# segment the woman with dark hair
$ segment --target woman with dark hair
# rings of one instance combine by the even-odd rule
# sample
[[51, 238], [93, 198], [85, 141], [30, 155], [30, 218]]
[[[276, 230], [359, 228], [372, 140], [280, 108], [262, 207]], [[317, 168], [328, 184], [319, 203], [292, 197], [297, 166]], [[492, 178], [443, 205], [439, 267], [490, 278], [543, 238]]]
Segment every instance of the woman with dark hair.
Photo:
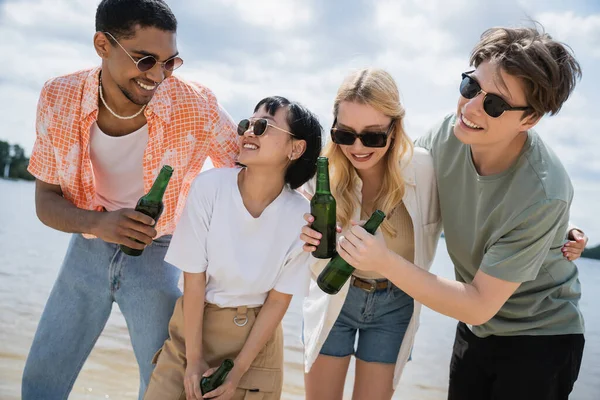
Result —
[[155, 358], [156, 366], [144, 399], [202, 399], [199, 383], [203, 375], [207, 376], [226, 359], [233, 359], [235, 365], [222, 386], [206, 394], [206, 398], [217, 397], [221, 400], [245, 398], [247, 392], [260, 392], [263, 400], [280, 398], [283, 382], [283, 339], [281, 322], [293, 295], [306, 295], [310, 279], [309, 254], [303, 251], [298, 232], [304, 224], [303, 216], [310, 208], [308, 200], [294, 190], [315, 175], [317, 158], [321, 149], [321, 126], [314, 114], [302, 106], [281, 97], [269, 97], [258, 102], [251, 118], [242, 120], [237, 127], [241, 142], [239, 168], [210, 170], [198, 176], [191, 187], [185, 209], [175, 231], [165, 260], [184, 271], [184, 295], [178, 300], [169, 327], [169, 337]]

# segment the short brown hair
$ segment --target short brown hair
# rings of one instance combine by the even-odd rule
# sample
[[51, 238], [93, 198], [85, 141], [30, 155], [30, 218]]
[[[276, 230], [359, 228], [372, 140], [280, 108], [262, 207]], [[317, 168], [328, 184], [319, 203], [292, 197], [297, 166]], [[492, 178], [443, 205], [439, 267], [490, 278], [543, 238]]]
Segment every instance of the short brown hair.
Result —
[[524, 113], [523, 118], [532, 115], [540, 117], [547, 113], [554, 115], [559, 111], [572, 92], [576, 84], [577, 80], [581, 78], [581, 68], [568, 46], [552, 39], [550, 35], [535, 28], [509, 28], [497, 27], [486, 30], [482, 35], [479, 42], [472, 51], [470, 59], [470, 64], [476, 67], [484, 61], [488, 61], [495, 64], [509, 74], [523, 80], [525, 86], [527, 103], [533, 109]]

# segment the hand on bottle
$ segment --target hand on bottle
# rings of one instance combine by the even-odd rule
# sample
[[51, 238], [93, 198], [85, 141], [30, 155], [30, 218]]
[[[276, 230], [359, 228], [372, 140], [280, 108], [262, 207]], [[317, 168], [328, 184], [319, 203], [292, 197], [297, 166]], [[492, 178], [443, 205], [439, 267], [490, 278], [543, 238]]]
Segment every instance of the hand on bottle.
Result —
[[186, 399], [191, 400], [202, 400], [203, 398], [200, 387], [200, 382], [205, 373], [209, 370], [208, 364], [202, 359], [192, 363], [188, 363], [185, 371], [184, 380], [184, 386], [186, 395]]
[[[242, 375], [235, 365], [230, 372], [222, 385], [218, 387], [214, 390], [208, 393], [204, 394], [204, 399], [223, 400], [227, 400], [231, 399], [234, 395], [241, 379]], [[211, 368], [202, 375], [207, 377], [213, 374], [218, 368]]]
[[369, 233], [361, 226], [365, 221], [359, 223], [352, 221], [352, 227], [345, 235], [340, 237], [337, 244], [337, 252], [343, 259], [355, 268], [359, 270], [380, 272], [380, 267], [388, 264], [390, 254], [391, 254], [384, 241], [377, 238]]
[[[312, 222], [314, 222], [314, 218], [310, 213], [304, 214], [304, 219], [309, 223], [303, 227], [301, 232], [300, 239], [306, 243], [303, 247], [303, 250], [307, 252], [312, 252], [316, 250], [316, 246], [320, 243], [320, 241], [322, 234], [312, 229], [311, 228]], [[336, 227], [337, 233], [341, 233], [342, 229], [337, 222]]]
[[572, 229], [569, 233], [568, 237], [569, 241], [563, 246], [562, 250], [564, 257], [571, 261], [578, 259], [581, 255], [587, 244], [588, 238], [581, 230], [577, 229]]
[[[133, 209], [120, 209], [110, 212], [98, 213], [98, 219], [96, 224], [91, 233], [104, 241], [111, 243], [122, 244], [130, 248], [142, 250], [146, 245], [150, 244], [157, 233], [153, 226], [155, 221], [150, 217]], [[139, 243], [133, 239], [135, 239], [142, 243]]]

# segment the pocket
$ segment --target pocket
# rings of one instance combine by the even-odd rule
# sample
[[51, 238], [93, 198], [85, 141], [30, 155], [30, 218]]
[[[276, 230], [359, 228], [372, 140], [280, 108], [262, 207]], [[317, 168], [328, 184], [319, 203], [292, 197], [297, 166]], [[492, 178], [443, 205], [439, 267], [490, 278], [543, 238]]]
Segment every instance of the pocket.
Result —
[[399, 288], [397, 286], [393, 285], [391, 289], [389, 290], [389, 294], [388, 298], [392, 300], [395, 300], [404, 299], [404, 302], [409, 303], [414, 303], [414, 301], [412, 297], [411, 297]]
[[170, 240], [171, 242], [172, 235], [164, 235], [160, 237], [155, 239], [152, 244], [153, 245], [161, 247], [168, 247], [170, 244]]
[[266, 393], [257, 391], [258, 390], [245, 390], [245, 394], [243, 398], [243, 400], [265, 400]]
[[281, 369], [266, 368], [252, 367], [243, 375], [237, 388], [243, 389], [247, 391], [245, 399], [261, 399], [263, 394], [269, 393], [280, 392], [282, 389], [282, 383], [283, 373]]

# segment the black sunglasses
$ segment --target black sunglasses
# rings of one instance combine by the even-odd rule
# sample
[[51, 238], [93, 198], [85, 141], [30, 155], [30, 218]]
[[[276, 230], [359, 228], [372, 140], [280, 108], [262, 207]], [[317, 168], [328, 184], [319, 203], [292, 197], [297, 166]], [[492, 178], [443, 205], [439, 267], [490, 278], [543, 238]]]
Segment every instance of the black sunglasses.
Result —
[[391, 122], [386, 132], [378, 132], [370, 131], [358, 133], [343, 129], [335, 128], [337, 122], [337, 118], [335, 118], [330, 133], [333, 142], [339, 145], [353, 145], [357, 137], [365, 147], [377, 148], [386, 147], [388, 137], [394, 125], [394, 121]]
[[294, 134], [288, 131], [278, 127], [269, 123], [267, 119], [262, 118], [252, 120], [246, 119], [241, 120], [238, 124], [237, 132], [239, 136], [243, 136], [252, 126], [253, 130], [253, 134], [256, 136], [260, 136], [263, 135], [269, 126], [275, 129], [282, 131], [291, 135], [291, 136], [295, 136]]
[[484, 111], [491, 117], [496, 118], [501, 116], [506, 111], [525, 111], [530, 109], [532, 107], [512, 107], [503, 99], [499, 95], [488, 93], [482, 90], [479, 83], [469, 75], [469, 74], [475, 71], [470, 71], [462, 74], [462, 80], [460, 86], [460, 95], [467, 99], [473, 99], [481, 93], [484, 93], [483, 105]]
[[113, 35], [108, 32], [103, 32], [108, 35], [109, 35], [130, 58], [140, 72], [146, 72], [152, 69], [156, 64], [160, 64], [165, 70], [171, 72], [178, 68], [183, 64], [183, 60], [177, 56], [171, 58], [163, 62], [159, 62], [154, 56], [149, 55], [135, 60], [133, 56], [119, 43]]

